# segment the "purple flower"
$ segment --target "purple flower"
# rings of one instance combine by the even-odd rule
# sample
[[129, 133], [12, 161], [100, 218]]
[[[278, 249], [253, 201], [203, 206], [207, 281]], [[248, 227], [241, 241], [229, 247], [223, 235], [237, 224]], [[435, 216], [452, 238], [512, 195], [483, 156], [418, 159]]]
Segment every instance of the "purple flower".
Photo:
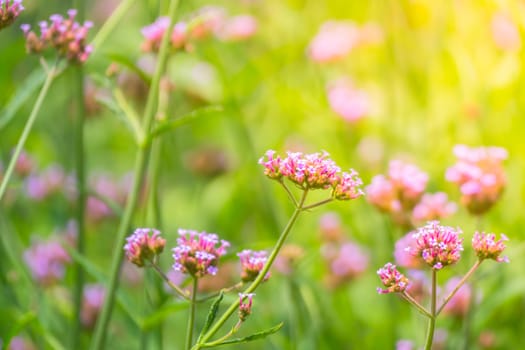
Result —
[[[263, 268], [267, 260], [267, 251], [260, 251], [244, 250], [237, 254], [240, 260], [242, 272], [241, 273], [241, 280], [244, 282], [249, 282], [255, 280]], [[271, 273], [267, 273], [264, 279], [265, 281], [269, 279]]]
[[106, 290], [104, 286], [97, 284], [89, 284], [84, 287], [82, 306], [81, 313], [81, 321], [83, 326], [88, 329], [92, 329], [95, 324], [104, 302], [106, 293]]
[[147, 261], [151, 261], [163, 251], [166, 241], [160, 237], [160, 231], [149, 228], [137, 228], [132, 235], [127, 238], [127, 242], [124, 247], [125, 253], [128, 260], [139, 267], [143, 267]]
[[189, 274], [194, 277], [200, 278], [208, 274], [215, 275], [218, 270], [217, 266], [218, 262], [218, 258], [226, 253], [226, 248], [231, 245], [225, 240], [220, 240], [216, 234], [203, 232], [199, 232], [192, 230], [179, 229], [178, 233], [180, 236], [177, 240], [178, 246], [172, 249], [175, 262], [173, 268], [178, 271]]
[[460, 253], [463, 249], [462, 244], [463, 240], [459, 238], [461, 230], [446, 226], [441, 226], [438, 221], [432, 221], [425, 226], [418, 228], [413, 235], [416, 242], [414, 248], [410, 248], [410, 252], [416, 257], [420, 257], [430, 266], [434, 269], [438, 270], [448, 265], [456, 263], [460, 257]]
[[377, 292], [381, 294], [395, 293], [404, 292], [407, 288], [409, 284], [409, 280], [402, 274], [397, 270], [396, 266], [391, 263], [387, 263], [384, 267], [379, 269], [377, 273], [386, 289], [377, 288]]
[[71, 260], [69, 255], [62, 245], [56, 241], [51, 240], [46, 242], [37, 242], [24, 252], [24, 259], [30, 270], [32, 275], [36, 282], [43, 286], [50, 286], [55, 284], [63, 278], [65, 273], [65, 264], [70, 263]]
[[24, 9], [22, 4], [22, 0], [0, 0], [0, 30], [12, 24]]
[[347, 79], [340, 79], [330, 84], [327, 89], [328, 100], [332, 110], [349, 122], [357, 122], [368, 114], [370, 109], [370, 105], [369, 98], [366, 92], [358, 89]]
[[451, 215], [456, 212], [457, 208], [456, 204], [452, 202], [448, 202], [448, 198], [446, 194], [442, 192], [438, 192], [434, 194], [425, 193], [422, 197], [420, 201], [414, 208], [412, 214], [414, 221], [421, 222], [443, 219]]
[[472, 239], [472, 245], [477, 255], [480, 260], [488, 259], [492, 259], [498, 262], [509, 262], [509, 260], [506, 256], [502, 257], [500, 256], [503, 251], [506, 247], [504, 242], [509, 240], [504, 234], [501, 234], [501, 238], [496, 242], [495, 234], [492, 233], [476, 232]]
[[241, 322], [244, 322], [251, 313], [252, 306], [253, 302], [253, 298], [255, 295], [255, 293], [246, 293], [248, 294], [239, 293], [240, 302], [239, 303], [239, 318]]

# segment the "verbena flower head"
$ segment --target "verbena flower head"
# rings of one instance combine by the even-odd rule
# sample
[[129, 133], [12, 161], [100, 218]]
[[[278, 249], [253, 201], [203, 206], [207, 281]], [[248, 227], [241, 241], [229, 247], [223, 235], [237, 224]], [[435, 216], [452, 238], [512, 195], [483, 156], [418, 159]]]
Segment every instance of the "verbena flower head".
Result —
[[219, 240], [218, 235], [211, 233], [199, 232], [192, 230], [179, 229], [178, 232], [180, 236], [177, 240], [177, 247], [173, 248], [173, 257], [175, 261], [173, 268], [178, 271], [189, 274], [194, 277], [202, 277], [208, 274], [215, 275], [218, 270], [217, 266], [219, 257], [225, 254], [227, 249], [230, 245], [226, 240]]
[[[266, 263], [267, 259], [267, 251], [260, 251], [244, 250], [237, 254], [240, 260], [242, 272], [241, 273], [241, 280], [244, 282], [249, 282], [255, 280], [263, 268]], [[263, 280], [267, 280], [270, 276], [270, 273], [267, 273]]]
[[[141, 46], [143, 51], [150, 52], [158, 52], [164, 34], [168, 28], [170, 22], [169, 17], [159, 17], [155, 22], [142, 28], [141, 32], [144, 37], [144, 41]], [[173, 48], [178, 49], [184, 48], [187, 44], [188, 36], [187, 24], [184, 22], [180, 22], [175, 24], [171, 35], [170, 42]]]
[[312, 60], [321, 63], [337, 61], [345, 58], [358, 43], [359, 39], [359, 30], [355, 23], [347, 21], [326, 21], [321, 27], [311, 42], [308, 49], [308, 54]]
[[379, 269], [377, 273], [386, 289], [377, 288], [377, 292], [381, 294], [393, 293], [397, 293], [405, 291], [409, 285], [409, 281], [407, 277], [406, 277], [397, 270], [396, 266], [391, 263], [387, 263], [384, 267]]
[[[443, 312], [449, 315], [461, 317], [465, 316], [467, 314], [471, 301], [472, 293], [472, 289], [470, 285], [465, 283], [460, 288], [443, 308]], [[450, 294], [462, 279], [458, 277], [453, 277], [446, 282], [444, 296], [446, 296]]]
[[95, 324], [104, 302], [106, 293], [106, 289], [103, 285], [95, 284], [87, 284], [84, 289], [82, 303], [81, 316], [80, 314], [82, 324], [85, 328], [89, 329], [93, 328]]
[[128, 260], [137, 266], [142, 267], [149, 261], [153, 261], [155, 257], [163, 251], [166, 241], [160, 237], [160, 231], [150, 228], [137, 228], [132, 235], [127, 238], [127, 242], [124, 247], [125, 253]]
[[366, 116], [369, 112], [370, 107], [369, 98], [366, 92], [355, 88], [349, 80], [345, 79], [340, 79], [328, 85], [327, 90], [328, 100], [331, 108], [334, 112], [342, 117], [349, 122], [356, 122]]
[[69, 16], [65, 18], [57, 14], [50, 16], [50, 23], [43, 21], [39, 23], [40, 31], [40, 36], [33, 32], [29, 24], [23, 24], [21, 27], [26, 38], [26, 47], [28, 52], [39, 54], [43, 51], [49, 48], [55, 48], [59, 57], [66, 58], [69, 62], [79, 64], [84, 63], [87, 59], [92, 51], [92, 47], [86, 44], [88, 30], [93, 26], [92, 22], [87, 21], [82, 25], [74, 21], [78, 10], [71, 9], [67, 12]]
[[509, 259], [505, 256], [501, 257], [500, 255], [506, 247], [504, 242], [509, 240], [504, 234], [501, 234], [501, 238], [496, 241], [495, 234], [492, 233], [476, 232], [472, 239], [472, 245], [477, 255], [480, 260], [489, 259], [494, 260], [498, 262], [509, 262]]
[[460, 254], [463, 249], [462, 244], [463, 239], [459, 238], [460, 230], [451, 227], [439, 225], [439, 221], [432, 221], [426, 225], [417, 229], [413, 235], [416, 242], [414, 248], [410, 248], [410, 251], [414, 256], [423, 258], [424, 262], [436, 270], [455, 263], [460, 259]]
[[446, 193], [438, 192], [434, 194], [426, 193], [422, 196], [420, 201], [414, 208], [412, 213], [412, 217], [414, 221], [419, 222], [423, 222], [442, 219], [448, 217], [456, 212], [458, 206], [453, 202], [449, 202]]
[[22, 0], [0, 0], [0, 30], [12, 24], [24, 9], [22, 4]]
[[240, 302], [239, 303], [239, 318], [241, 322], [244, 322], [251, 313], [252, 306], [253, 302], [253, 298], [255, 295], [255, 293], [249, 293], [245, 294], [243, 293], [239, 293]]
[[496, 147], [483, 147], [473, 148], [463, 145], [456, 145], [453, 150], [457, 160], [456, 164], [448, 169], [446, 173], [446, 179], [451, 182], [455, 183], [460, 187], [461, 195], [461, 201], [472, 214], [479, 215], [483, 214], [493, 206], [502, 194], [506, 184], [506, 178], [502, 163], [508, 156], [507, 152], [504, 148]]
[[271, 150], [266, 152], [266, 158], [262, 157], [258, 162], [265, 167], [264, 174], [270, 178], [281, 181], [284, 177], [303, 189], [332, 189], [332, 195], [335, 199], [344, 200], [355, 199], [363, 194], [359, 187], [363, 184], [357, 173], [352, 169], [348, 172], [341, 172], [341, 170], [326, 152], [322, 153], [304, 154], [301, 152], [287, 152], [287, 158], [282, 158], [277, 155], [275, 151]]
[[52, 240], [45, 242], [37, 242], [24, 252], [24, 259], [30, 270], [33, 277], [37, 283], [43, 286], [50, 286], [55, 284], [63, 278], [65, 273], [65, 265], [71, 262], [69, 254], [67, 252], [59, 242]]

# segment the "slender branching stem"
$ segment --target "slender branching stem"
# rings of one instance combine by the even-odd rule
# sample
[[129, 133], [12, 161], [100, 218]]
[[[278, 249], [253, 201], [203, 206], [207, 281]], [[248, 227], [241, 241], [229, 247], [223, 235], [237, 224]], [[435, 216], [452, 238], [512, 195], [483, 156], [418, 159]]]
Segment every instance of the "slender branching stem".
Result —
[[436, 319], [437, 316], [436, 311], [437, 289], [437, 270], [432, 268], [432, 276], [431, 299], [431, 305], [430, 316], [428, 324], [427, 334], [425, 346], [425, 350], [431, 350], [432, 346], [435, 329]]
[[415, 307], [423, 314], [428, 317], [431, 318], [432, 316], [429, 311], [425, 308], [413, 297], [405, 291], [404, 290], [401, 294], [401, 296]]
[[136, 0], [123, 0], [113, 12], [97, 33], [91, 43], [94, 48], [94, 53], [98, 52], [99, 47], [100, 48], [111, 32], [113, 32], [117, 25], [122, 19], [135, 1]]
[[328, 203], [334, 200], [332, 199], [334, 198], [330, 198], [323, 200], [316, 203], [311, 204], [303, 207], [303, 210], [309, 210], [317, 207]]
[[188, 293], [187, 293], [178, 286], [176, 285], [167, 277], [156, 263], [152, 262], [150, 266], [158, 273], [161, 277], [178, 295], [187, 300], [190, 300], [189, 297]]
[[293, 203], [296, 208], [298, 207], [298, 203], [295, 197], [286, 184], [283, 180], [284, 179], [280, 179], [279, 182], [285, 190], [288, 196]]
[[196, 301], [198, 286], [198, 278], [194, 276], [193, 281], [192, 292], [190, 302], [189, 318], [188, 321], [186, 337], [186, 345], [185, 349], [190, 350], [192, 345], [193, 339], [193, 332], [195, 321], [195, 317]]

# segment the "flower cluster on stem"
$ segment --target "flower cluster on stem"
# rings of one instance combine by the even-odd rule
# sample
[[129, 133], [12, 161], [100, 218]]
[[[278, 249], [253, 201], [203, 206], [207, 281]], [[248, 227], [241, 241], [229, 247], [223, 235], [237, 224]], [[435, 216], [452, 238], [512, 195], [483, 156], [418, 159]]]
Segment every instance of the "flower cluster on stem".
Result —
[[[244, 282], [250, 282], [256, 279], [260, 272], [263, 268], [268, 259], [266, 251], [261, 251], [243, 250], [236, 255], [240, 258], [241, 268], [241, 280]], [[269, 279], [270, 273], [268, 272], [264, 278], [265, 281]]]
[[509, 258], [505, 256], [501, 257], [500, 255], [506, 247], [504, 242], [509, 240], [504, 234], [501, 234], [501, 238], [496, 241], [496, 236], [492, 233], [476, 232], [472, 239], [472, 244], [473, 248], [477, 255], [480, 260], [489, 259], [494, 260], [498, 262], [509, 262]]
[[22, 0], [0, 0], [0, 30], [12, 24], [24, 9], [22, 4]]
[[149, 228], [137, 228], [132, 235], [127, 238], [127, 242], [124, 247], [124, 249], [127, 259], [132, 263], [139, 267], [143, 267], [148, 262], [154, 262], [154, 259], [163, 251], [166, 241], [160, 237], [160, 231]]

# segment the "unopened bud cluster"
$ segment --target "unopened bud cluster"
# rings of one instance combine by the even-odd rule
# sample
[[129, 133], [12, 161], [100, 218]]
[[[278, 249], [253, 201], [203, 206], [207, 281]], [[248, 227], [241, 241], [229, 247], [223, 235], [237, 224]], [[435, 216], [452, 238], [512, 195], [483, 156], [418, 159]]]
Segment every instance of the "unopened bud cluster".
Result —
[[149, 228], [138, 228], [132, 235], [127, 238], [127, 242], [124, 248], [127, 259], [134, 264], [140, 267], [144, 266], [147, 262], [151, 262], [159, 254], [163, 251], [166, 241], [160, 237], [160, 231]]

